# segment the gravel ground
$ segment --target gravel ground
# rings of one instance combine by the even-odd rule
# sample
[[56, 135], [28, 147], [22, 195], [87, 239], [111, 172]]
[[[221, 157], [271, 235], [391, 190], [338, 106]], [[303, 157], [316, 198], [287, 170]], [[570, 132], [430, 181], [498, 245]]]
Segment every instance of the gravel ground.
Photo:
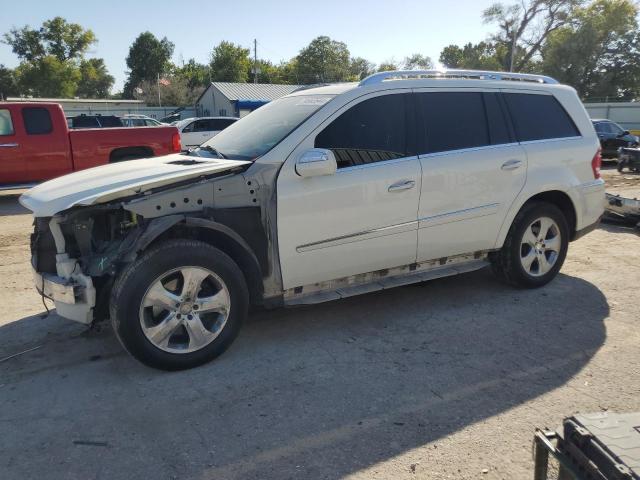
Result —
[[[535, 427], [556, 427], [564, 417], [581, 411], [640, 411], [639, 299], [640, 237], [634, 229], [606, 225], [571, 245], [563, 271], [555, 281], [539, 290], [516, 290], [496, 282], [487, 270], [311, 307], [255, 313], [229, 351], [215, 362], [187, 372], [165, 373], [145, 368], [124, 353], [108, 328], [93, 332], [53, 315], [42, 319], [43, 305], [31, 286], [28, 246], [31, 218], [17, 204], [15, 196], [0, 196], [0, 274], [2, 281], [0, 327], [0, 478], [126, 479], [131, 478], [183, 479], [322, 478], [385, 479], [532, 479], [531, 442]], [[638, 188], [640, 176], [604, 172], [611, 187]], [[40, 348], [4, 361], [4, 357], [36, 347]]]

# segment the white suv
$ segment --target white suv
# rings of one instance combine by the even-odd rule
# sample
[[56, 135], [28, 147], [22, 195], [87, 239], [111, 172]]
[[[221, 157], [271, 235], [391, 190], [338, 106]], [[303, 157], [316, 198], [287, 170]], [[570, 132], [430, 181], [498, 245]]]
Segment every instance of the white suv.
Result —
[[21, 196], [21, 203], [35, 213], [36, 226], [32, 241], [33, 263], [37, 289], [56, 303], [58, 314], [87, 324], [109, 317], [123, 346], [143, 363], [163, 369], [181, 369], [201, 364], [221, 354], [232, 342], [251, 305], [267, 307], [316, 303], [475, 270], [490, 264], [500, 278], [519, 287], [540, 287], [554, 278], [563, 264], [569, 242], [595, 228], [603, 212], [604, 185], [600, 177], [599, 139], [575, 91], [545, 76], [471, 71], [404, 71], [378, 73], [357, 84], [338, 84], [300, 90], [267, 105], [240, 120], [193, 152], [131, 162], [124, 162], [82, 171], [44, 183]]

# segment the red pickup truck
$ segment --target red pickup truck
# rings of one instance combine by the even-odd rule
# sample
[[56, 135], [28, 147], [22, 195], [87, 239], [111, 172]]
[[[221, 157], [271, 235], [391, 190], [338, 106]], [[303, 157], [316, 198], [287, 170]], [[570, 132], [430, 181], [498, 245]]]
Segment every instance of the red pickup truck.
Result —
[[75, 171], [113, 162], [163, 155], [181, 150], [180, 137], [177, 129], [172, 126], [156, 127], [69, 130], [63, 110], [59, 104], [27, 102], [12, 103], [0, 102], [0, 190], [22, 188]]

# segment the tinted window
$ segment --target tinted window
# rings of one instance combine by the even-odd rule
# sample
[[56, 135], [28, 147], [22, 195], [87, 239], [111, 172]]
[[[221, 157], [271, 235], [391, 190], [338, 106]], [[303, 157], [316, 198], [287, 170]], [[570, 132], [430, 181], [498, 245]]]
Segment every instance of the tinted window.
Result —
[[98, 117], [99, 122], [102, 127], [107, 128], [122, 127], [123, 125], [121, 121], [118, 117], [112, 116], [102, 116]]
[[99, 123], [95, 117], [79, 116], [72, 119], [73, 128], [99, 128]]
[[601, 133], [609, 133], [605, 123], [599, 122], [601, 123], [595, 123], [594, 125], [596, 132]]
[[11, 115], [8, 109], [0, 109], [0, 136], [8, 135], [12, 135], [14, 132], [12, 120]]
[[556, 99], [551, 95], [505, 93], [504, 97], [509, 109], [518, 140], [525, 141], [579, 136], [580, 134], [568, 114]]
[[406, 139], [406, 98], [408, 94], [391, 94], [366, 100], [352, 107], [342, 114], [323, 130], [315, 139], [315, 147], [329, 149], [334, 152], [339, 168], [393, 159], [407, 156]]
[[483, 93], [483, 97], [485, 105], [486, 115], [488, 125], [490, 144], [495, 145], [505, 144], [513, 142], [513, 136], [508, 125], [508, 121], [505, 115], [506, 113], [502, 105], [501, 98], [498, 93]]
[[607, 122], [612, 133], [616, 135], [621, 135], [624, 131], [624, 129], [615, 123], [611, 122]]
[[194, 129], [196, 122], [193, 122], [191, 123], [185, 127], [184, 127], [182, 131], [185, 133], [189, 133], [194, 131]]
[[222, 130], [227, 127], [233, 123], [234, 123], [234, 120], [224, 119], [216, 119], [214, 120], [213, 121], [213, 130]]
[[51, 117], [47, 109], [39, 107], [33, 107], [31, 108], [23, 108], [22, 112], [26, 133], [31, 135], [46, 134], [50, 133], [52, 129]]
[[432, 93], [417, 93], [417, 106], [423, 117], [424, 129], [418, 140], [420, 153], [432, 153], [490, 145], [490, 141], [482, 93], [476, 92], [436, 92]]
[[194, 125], [193, 130], [195, 132], [204, 132], [211, 131], [212, 129], [211, 121], [208, 119], [204, 119], [200, 120], [197, 120]]

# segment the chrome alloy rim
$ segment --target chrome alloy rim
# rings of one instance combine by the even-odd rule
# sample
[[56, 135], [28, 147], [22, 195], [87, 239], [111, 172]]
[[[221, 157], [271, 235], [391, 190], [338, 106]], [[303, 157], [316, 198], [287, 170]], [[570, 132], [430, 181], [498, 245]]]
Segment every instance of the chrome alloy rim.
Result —
[[540, 217], [531, 223], [524, 232], [520, 247], [520, 257], [521, 263], [525, 271], [530, 275], [536, 277], [543, 276], [551, 270], [557, 261], [562, 244], [560, 230], [556, 222], [548, 217]]
[[229, 316], [231, 305], [229, 290], [223, 280], [215, 273], [205, 268], [194, 266], [187, 266], [174, 269], [164, 273], [154, 280], [143, 296], [139, 312], [140, 324], [147, 339], [156, 347], [167, 352], [180, 354], [193, 352], [201, 349], [217, 338], [225, 326]]

